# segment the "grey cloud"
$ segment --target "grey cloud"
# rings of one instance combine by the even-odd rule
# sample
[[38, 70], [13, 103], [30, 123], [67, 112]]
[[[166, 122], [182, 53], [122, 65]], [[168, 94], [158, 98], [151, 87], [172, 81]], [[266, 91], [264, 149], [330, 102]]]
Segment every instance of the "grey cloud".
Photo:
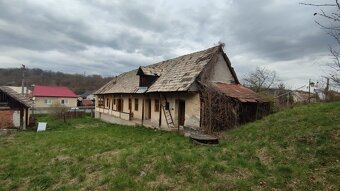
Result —
[[[22, 1], [16, 0], [8, 1], [0, 0], [0, 51], [0, 67], [8, 66], [8, 61], [24, 62], [31, 66], [75, 73], [85, 71], [107, 75], [116, 75], [122, 72], [137, 68], [138, 66], [152, 63], [209, 47], [220, 41], [226, 42], [226, 50], [240, 77], [258, 65], [269, 66], [280, 69], [282, 74], [282, 79], [286, 79], [291, 82], [291, 78], [296, 78], [296, 83], [300, 83], [300, 74], [291, 68], [303, 61], [307, 68], [309, 62], [301, 58], [312, 58], [311, 62], [317, 62], [321, 59], [312, 55], [327, 53], [327, 45], [333, 42], [314, 22], [313, 12], [318, 11], [313, 7], [301, 6], [294, 0], [285, 1], [271, 0], [252, 0], [206, 1], [192, 0], [182, 1], [178, 0], [170, 1], [163, 0], [141, 1], [98, 1], [94, 0], [80, 1]], [[310, 75], [317, 75], [317, 71], [313, 70]], [[282, 67], [288, 61], [290, 66]], [[29, 50], [30, 54], [21, 50]]]
[[233, 11], [231, 15], [231, 20], [227, 20], [228, 24], [234, 23], [233, 27], [230, 30], [232, 31], [235, 43], [243, 44], [243, 51], [251, 51], [258, 54], [261, 56], [269, 58], [273, 61], [278, 60], [287, 60], [296, 59], [307, 54], [313, 54], [324, 48], [329, 44], [332, 43], [332, 39], [328, 36], [314, 23], [313, 19], [312, 12], [306, 11], [308, 7], [299, 5], [298, 2], [293, 1], [289, 1], [290, 3], [274, 6], [275, 2], [277, 5], [279, 1], [268, 1], [256, 0], [258, 1], [236, 1], [233, 5]]

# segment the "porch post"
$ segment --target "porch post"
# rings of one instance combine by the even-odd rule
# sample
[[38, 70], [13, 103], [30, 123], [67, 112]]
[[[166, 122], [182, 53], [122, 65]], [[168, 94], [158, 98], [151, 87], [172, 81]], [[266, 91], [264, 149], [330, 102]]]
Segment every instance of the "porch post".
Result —
[[142, 95], [142, 121], [141, 122], [143, 127], [144, 117], [144, 92]]
[[130, 94], [130, 99], [128, 103], [129, 111], [129, 120], [132, 120], [132, 116], [131, 118], [132, 114], [132, 102], [133, 98], [132, 100], [132, 94]]
[[118, 118], [121, 118], [121, 113], [122, 113], [124, 109], [123, 108], [123, 104], [122, 93], [120, 96], [120, 103], [121, 111], [119, 111], [119, 115], [120, 117]]
[[20, 109], [20, 130], [24, 130], [24, 109], [22, 106]]
[[28, 128], [28, 113], [29, 109], [27, 108], [26, 107], [25, 114], [25, 128], [24, 129]]
[[161, 126], [162, 120], [161, 122], [162, 114], [162, 100], [161, 93], [159, 93], [159, 129]]

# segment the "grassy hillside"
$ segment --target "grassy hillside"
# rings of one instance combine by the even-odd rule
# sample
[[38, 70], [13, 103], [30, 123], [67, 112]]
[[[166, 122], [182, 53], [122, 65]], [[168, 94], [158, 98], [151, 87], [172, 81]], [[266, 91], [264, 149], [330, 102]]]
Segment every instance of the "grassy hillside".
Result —
[[255, 123], [249, 124], [237, 129], [227, 131], [224, 138], [219, 146], [198, 146], [191, 143], [185, 137], [172, 133], [152, 130], [139, 127], [133, 127], [113, 125], [89, 118], [77, 119], [64, 123], [45, 117], [39, 119], [49, 121], [48, 131], [40, 133], [30, 132], [20, 132], [10, 136], [0, 138], [0, 190], [40, 190], [44, 189], [53, 190], [77, 190], [81, 189], [98, 190], [244, 190], [270, 190], [274, 189], [285, 190], [338, 190], [340, 186], [339, 180], [340, 168], [339, 138], [340, 130], [340, 102], [335, 103], [317, 104], [299, 107], [269, 116]]

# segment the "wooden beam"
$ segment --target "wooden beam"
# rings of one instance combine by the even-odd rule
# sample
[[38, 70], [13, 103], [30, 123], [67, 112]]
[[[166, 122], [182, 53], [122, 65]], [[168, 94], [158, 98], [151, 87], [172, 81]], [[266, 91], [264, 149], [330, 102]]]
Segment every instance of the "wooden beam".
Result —
[[142, 121], [141, 122], [143, 127], [144, 117], [144, 93], [142, 96]]
[[159, 127], [161, 127], [162, 119], [161, 121], [162, 115], [162, 108], [161, 110], [162, 106], [162, 100], [161, 93], [159, 93]]
[[28, 110], [29, 112], [28, 108], [26, 108], [25, 117], [25, 129], [28, 128]]

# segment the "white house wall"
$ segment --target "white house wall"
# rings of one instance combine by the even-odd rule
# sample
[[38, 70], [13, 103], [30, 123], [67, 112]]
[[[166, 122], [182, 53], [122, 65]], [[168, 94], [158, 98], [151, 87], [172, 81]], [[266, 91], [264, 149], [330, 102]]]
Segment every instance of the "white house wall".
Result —
[[215, 82], [222, 82], [230, 84], [232, 81], [236, 81], [235, 80], [231, 73], [223, 56], [221, 52], [219, 55], [218, 53], [218, 59], [216, 63], [214, 63], [213, 67], [210, 74], [210, 81]]
[[[123, 106], [123, 113], [117, 111], [113, 111], [117, 108], [114, 106], [112, 110], [113, 95], [106, 95], [104, 102], [104, 106], [106, 106], [106, 98], [109, 97], [110, 109], [108, 108], [103, 109], [98, 107], [98, 97], [96, 100], [96, 118], [104, 118], [99, 113], [127, 120], [130, 112], [128, 101], [130, 97], [132, 101], [131, 108], [131, 113], [133, 113], [132, 121], [141, 124], [142, 122], [142, 118], [143, 98], [144, 100], [144, 109], [147, 107], [146, 102], [147, 99], [151, 99], [151, 120], [144, 120], [144, 125], [150, 125], [154, 127], [159, 127], [159, 112], [161, 112], [161, 128], [168, 128], [163, 110], [161, 107], [158, 113], [155, 109], [155, 99], [160, 100], [159, 94], [147, 94], [143, 96], [142, 94], [133, 94], [131, 95], [127, 94], [123, 94], [122, 97], [124, 101]], [[184, 92], [182, 93], [178, 92], [173, 93], [163, 93], [166, 97], [169, 104], [170, 111], [176, 127], [178, 123], [178, 100], [185, 100], [185, 121], [184, 125], [198, 128], [200, 124], [200, 98], [198, 93], [192, 93]], [[136, 97], [138, 100], [138, 111], [135, 111], [135, 101]], [[162, 97], [163, 106], [165, 104], [165, 100], [163, 96]], [[104, 121], [110, 121], [106, 115]], [[115, 98], [120, 98], [120, 95], [116, 95]], [[144, 119], [147, 114], [148, 113], [144, 112]]]

